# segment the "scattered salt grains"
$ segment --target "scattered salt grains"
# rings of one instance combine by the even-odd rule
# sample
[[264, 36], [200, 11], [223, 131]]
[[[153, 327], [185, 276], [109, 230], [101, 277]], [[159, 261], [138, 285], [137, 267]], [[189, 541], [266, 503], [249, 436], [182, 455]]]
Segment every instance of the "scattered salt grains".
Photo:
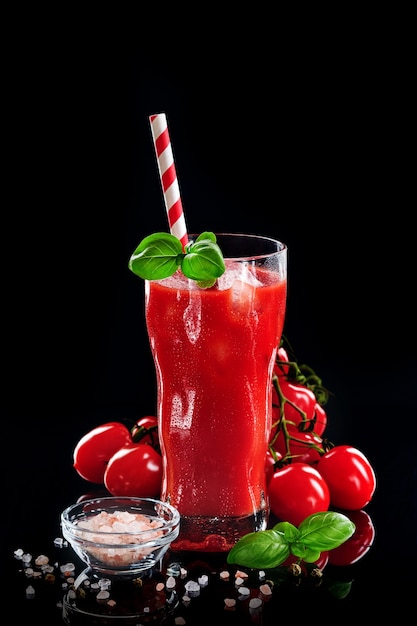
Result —
[[248, 578], [248, 573], [240, 570], [237, 570], [235, 574], [235, 578], [239, 578], [246, 579]]
[[179, 616], [175, 618], [174, 622], [176, 626], [184, 626], [186, 623], [185, 619], [181, 616]]
[[156, 591], [159, 592], [163, 591], [165, 587], [164, 583], [160, 582], [158, 582], [156, 586]]
[[240, 577], [236, 577], [235, 580], [235, 585], [238, 586], [242, 585], [244, 583], [244, 579]]
[[66, 577], [72, 576], [75, 570], [75, 564], [71, 562], [60, 565], [60, 569], [61, 573]]
[[198, 577], [198, 583], [200, 586], [201, 587], [206, 587], [208, 584], [209, 580], [207, 575], [205, 574], [201, 575], [203, 576]]
[[226, 570], [224, 570], [219, 573], [219, 577], [223, 580], [229, 580], [230, 578], [230, 573]]
[[227, 608], [231, 608], [236, 606], [236, 600], [233, 598], [225, 598], [224, 601], [224, 603]]
[[241, 596], [246, 596], [250, 595], [250, 589], [246, 587], [242, 586], [239, 588], [239, 592]]
[[272, 593], [272, 588], [267, 584], [262, 584], [260, 587], [260, 592], [265, 596], [270, 596]]
[[260, 607], [261, 605], [262, 607], [262, 600], [259, 598], [251, 598], [249, 602], [249, 608], [251, 609], [255, 609]]
[[35, 560], [35, 565], [38, 566], [43, 566], [48, 564], [49, 563], [49, 559], [46, 555], [40, 554]]
[[31, 585], [29, 585], [26, 589], [25, 594], [26, 592], [26, 597], [27, 599], [31, 599], [34, 598], [35, 594], [35, 590], [33, 586]]
[[19, 548], [14, 551], [14, 557], [19, 560], [23, 559], [22, 558], [24, 553], [23, 549]]
[[176, 584], [175, 578], [173, 576], [169, 576], [166, 581], [166, 587], [167, 589], [171, 589], [175, 588]]
[[110, 593], [106, 590], [100, 590], [96, 597], [96, 600], [99, 602], [106, 600], [108, 600], [110, 596]]
[[190, 580], [184, 586], [187, 593], [190, 597], [194, 597], [199, 595], [200, 593], [200, 586], [196, 581]]

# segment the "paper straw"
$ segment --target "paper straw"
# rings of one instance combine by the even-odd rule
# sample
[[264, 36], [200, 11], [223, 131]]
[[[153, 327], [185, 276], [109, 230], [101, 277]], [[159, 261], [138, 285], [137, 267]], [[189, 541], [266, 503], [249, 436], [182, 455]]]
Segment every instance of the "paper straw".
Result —
[[181, 199], [171, 143], [167, 125], [166, 115], [163, 113], [149, 116], [159, 171], [170, 230], [171, 233], [179, 239], [183, 247], [188, 243], [188, 237]]

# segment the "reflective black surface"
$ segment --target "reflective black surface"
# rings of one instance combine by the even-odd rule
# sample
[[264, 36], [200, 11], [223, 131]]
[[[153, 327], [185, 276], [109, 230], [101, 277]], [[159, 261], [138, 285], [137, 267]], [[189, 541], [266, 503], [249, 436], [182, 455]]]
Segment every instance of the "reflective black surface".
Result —
[[[268, 625], [307, 617], [317, 623], [349, 619], [365, 622], [390, 609], [400, 622], [415, 599], [417, 544], [417, 388], [414, 230], [409, 226], [410, 166], [402, 141], [408, 134], [408, 82], [397, 75], [404, 62], [386, 63], [384, 46], [358, 41], [355, 54], [346, 55], [352, 37], [321, 47], [316, 39], [286, 59], [275, 48], [254, 51], [246, 38], [225, 50], [218, 65], [211, 55], [200, 57], [197, 73], [188, 53], [170, 49], [169, 64], [161, 47], [143, 54], [136, 37], [125, 36], [123, 46], [99, 29], [34, 37], [31, 23], [18, 24], [7, 73], [6, 202], [2, 252], [2, 420], [3, 466], [1, 543], [3, 601], [15, 618], [62, 625], [62, 588], [40, 580], [35, 598], [25, 599], [27, 583], [13, 554], [19, 548], [61, 564], [73, 559], [79, 574], [83, 567], [68, 550], [55, 547], [61, 510], [92, 489], [72, 469], [72, 450], [82, 434], [106, 420], [130, 421], [155, 411], [155, 380], [143, 316], [143, 284], [126, 268], [130, 254], [145, 234], [168, 229], [148, 123], [148, 114], [166, 111], [189, 230], [242, 231], [282, 238], [289, 246], [289, 293], [285, 331], [301, 361], [313, 366], [332, 393], [328, 406], [328, 437], [335, 443], [349, 443], [361, 449], [375, 467], [378, 483], [374, 498], [366, 508], [375, 526], [375, 541], [365, 556], [349, 568], [326, 566], [320, 587], [305, 581], [299, 585], [280, 581], [260, 614], [250, 614], [246, 602], [238, 599], [236, 611], [224, 609], [225, 596], [238, 596], [233, 584], [218, 580], [225, 555], [179, 555], [192, 576], [209, 572], [210, 584], [185, 608], [181, 601], [165, 624], [182, 615], [188, 624], [200, 624], [204, 617], [216, 623]], [[334, 589], [350, 589], [345, 598], [335, 598]]]

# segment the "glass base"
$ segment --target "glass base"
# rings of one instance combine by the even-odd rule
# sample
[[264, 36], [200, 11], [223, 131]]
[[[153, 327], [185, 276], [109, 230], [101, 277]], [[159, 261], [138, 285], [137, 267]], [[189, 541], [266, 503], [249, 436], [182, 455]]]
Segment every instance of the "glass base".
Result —
[[62, 617], [65, 624], [72, 625], [85, 625], [124, 624], [128, 626], [151, 623], [172, 612], [178, 604], [177, 592], [163, 589], [159, 592], [156, 588], [159, 579], [165, 580], [159, 570], [149, 570], [146, 574], [135, 579], [120, 579], [111, 580], [99, 575], [90, 568], [86, 568], [77, 578], [72, 589], [66, 593], [63, 599]]
[[243, 535], [254, 532], [266, 529], [268, 520], [268, 513], [267, 509], [262, 509], [253, 515], [242, 517], [214, 517], [194, 516], [192, 517], [181, 515], [180, 533], [178, 537], [171, 545], [171, 550], [186, 551], [215, 552], [226, 552], [230, 550]]

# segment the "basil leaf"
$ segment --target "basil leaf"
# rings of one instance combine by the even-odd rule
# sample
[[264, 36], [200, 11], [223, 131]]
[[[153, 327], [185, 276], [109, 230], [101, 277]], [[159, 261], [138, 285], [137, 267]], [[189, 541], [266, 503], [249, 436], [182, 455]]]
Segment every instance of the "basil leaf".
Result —
[[283, 534], [274, 530], [266, 530], [264, 531], [253, 532], [243, 536], [232, 548], [229, 552], [227, 558], [227, 563], [253, 568], [266, 569], [276, 567], [285, 561], [290, 553], [290, 548]]
[[299, 558], [308, 563], [312, 563], [316, 561], [320, 557], [321, 551], [319, 550], [313, 549], [309, 547], [302, 543], [296, 542], [291, 545], [291, 553]]
[[296, 542], [298, 540], [300, 533], [297, 527], [289, 522], [279, 522], [272, 528], [277, 532], [279, 532], [283, 534], [285, 538], [288, 543]]
[[300, 532], [298, 542], [302, 543], [312, 549], [319, 551], [326, 551], [337, 547], [343, 543], [352, 536], [355, 530], [355, 525], [348, 517], [340, 513], [330, 511], [313, 514], [304, 519], [298, 528]]
[[330, 581], [326, 586], [327, 591], [334, 597], [338, 599], [342, 599], [346, 597], [350, 593], [352, 586], [352, 581]]
[[169, 233], [162, 232], [156, 233], [144, 238], [131, 256], [128, 265], [132, 272], [144, 279], [155, 280], [165, 278], [173, 274], [181, 263], [184, 256], [181, 243], [176, 237]]
[[195, 242], [186, 247], [186, 253], [182, 260], [181, 266], [182, 272], [189, 278], [198, 281], [206, 281], [215, 279], [221, 276], [225, 270], [225, 265], [222, 253], [218, 245], [210, 238], [201, 238], [201, 235]]

